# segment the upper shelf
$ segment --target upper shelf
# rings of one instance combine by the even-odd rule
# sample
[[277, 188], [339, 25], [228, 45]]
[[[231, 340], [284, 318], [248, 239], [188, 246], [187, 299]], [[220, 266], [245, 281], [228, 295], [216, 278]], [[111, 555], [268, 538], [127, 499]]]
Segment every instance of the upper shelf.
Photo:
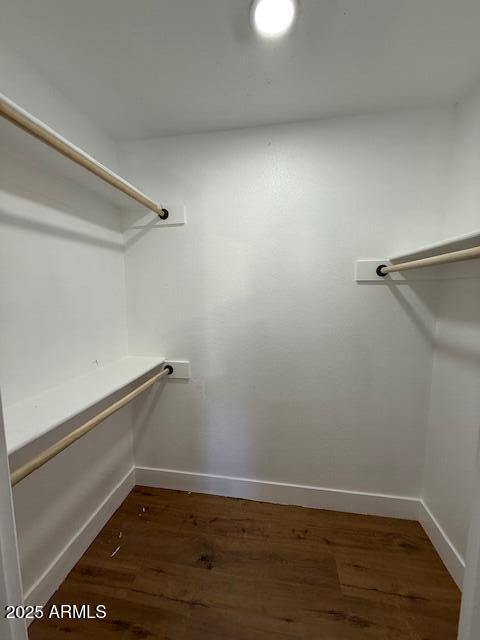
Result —
[[[163, 216], [163, 208], [159, 203], [146, 195], [119, 175], [109, 169], [79, 147], [75, 145], [6, 97], [0, 93], [0, 115], [3, 119], [0, 129], [0, 139], [2, 143], [11, 144], [18, 150], [26, 150], [33, 159], [38, 159], [57, 169], [87, 186], [104, 196], [118, 206], [135, 203], [150, 210], [158, 215]], [[65, 157], [74, 164], [64, 162]]]
[[480, 231], [455, 237], [417, 248], [413, 250], [402, 252], [388, 258], [390, 262], [395, 263], [419, 259], [460, 250], [472, 248], [480, 245]]
[[5, 428], [8, 454], [11, 454], [38, 440], [50, 432], [119, 390], [162, 365], [166, 359], [159, 357], [128, 356], [50, 389], [38, 395], [4, 408]]

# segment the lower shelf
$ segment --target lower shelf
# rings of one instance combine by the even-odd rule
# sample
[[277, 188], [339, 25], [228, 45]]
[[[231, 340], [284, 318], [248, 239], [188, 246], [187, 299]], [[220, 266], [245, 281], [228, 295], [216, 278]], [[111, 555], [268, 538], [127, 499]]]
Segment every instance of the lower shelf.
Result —
[[27, 446], [59, 426], [145, 375], [161, 366], [166, 360], [161, 357], [128, 356], [92, 372], [73, 379], [31, 398], [4, 408], [6, 438], [8, 453], [12, 454]]

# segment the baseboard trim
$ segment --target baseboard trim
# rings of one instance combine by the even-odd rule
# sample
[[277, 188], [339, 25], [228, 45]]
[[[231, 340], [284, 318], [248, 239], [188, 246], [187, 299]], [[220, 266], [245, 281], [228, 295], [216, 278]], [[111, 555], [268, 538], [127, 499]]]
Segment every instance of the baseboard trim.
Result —
[[135, 485], [135, 467], [132, 467], [113, 489], [107, 497], [99, 506], [75, 536], [60, 552], [55, 559], [35, 583], [24, 595], [25, 605], [44, 605], [59, 587], [71, 570], [82, 556], [109, 519], [122, 503]]
[[418, 519], [447, 569], [461, 591], [463, 583], [465, 567], [465, 562], [461, 555], [453, 544], [444, 530], [429, 508], [423, 500], [419, 500], [419, 508]]
[[306, 485], [283, 483], [236, 477], [191, 472], [178, 470], [143, 467], [136, 467], [136, 481], [138, 485], [203, 493], [283, 504], [296, 505], [313, 508], [342, 511], [354, 513], [418, 520], [418, 499], [409, 497], [342, 490]]
[[465, 562], [433, 514], [423, 500], [411, 497], [334, 489], [316, 486], [274, 482], [247, 478], [190, 472], [179, 470], [133, 466], [114, 488], [77, 534], [63, 549], [34, 585], [25, 594], [25, 603], [30, 605], [45, 604], [54, 593], [112, 515], [119, 507], [136, 484], [145, 486], [202, 493], [314, 508], [405, 519], [418, 520], [424, 529], [452, 577], [461, 590], [463, 581]]
[[433, 514], [424, 502], [418, 498], [334, 489], [314, 486], [283, 483], [236, 477], [208, 474], [161, 468], [136, 467], [136, 481], [138, 485], [203, 493], [256, 500], [261, 501], [362, 514], [415, 520], [419, 521], [450, 574], [460, 589], [462, 590], [465, 562]]

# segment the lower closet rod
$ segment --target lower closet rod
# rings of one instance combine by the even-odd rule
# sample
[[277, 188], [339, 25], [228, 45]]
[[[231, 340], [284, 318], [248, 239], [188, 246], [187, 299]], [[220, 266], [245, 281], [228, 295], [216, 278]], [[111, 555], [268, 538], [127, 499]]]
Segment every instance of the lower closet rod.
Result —
[[164, 369], [150, 378], [145, 382], [119, 400], [115, 402], [85, 423], [36, 456], [31, 460], [13, 472], [10, 477], [11, 485], [14, 486], [22, 480], [90, 431], [95, 427], [124, 406], [150, 387], [160, 379], [173, 373], [173, 369], [170, 365], [166, 365]]

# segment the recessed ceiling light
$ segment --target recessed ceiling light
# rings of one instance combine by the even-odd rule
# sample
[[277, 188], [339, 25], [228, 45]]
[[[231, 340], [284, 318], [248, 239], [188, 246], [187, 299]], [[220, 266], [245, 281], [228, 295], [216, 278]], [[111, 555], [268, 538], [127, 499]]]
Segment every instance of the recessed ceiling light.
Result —
[[296, 0], [254, 0], [251, 9], [251, 19], [254, 29], [261, 35], [268, 38], [273, 38], [278, 37], [286, 33], [293, 25], [297, 12], [297, 4]]

